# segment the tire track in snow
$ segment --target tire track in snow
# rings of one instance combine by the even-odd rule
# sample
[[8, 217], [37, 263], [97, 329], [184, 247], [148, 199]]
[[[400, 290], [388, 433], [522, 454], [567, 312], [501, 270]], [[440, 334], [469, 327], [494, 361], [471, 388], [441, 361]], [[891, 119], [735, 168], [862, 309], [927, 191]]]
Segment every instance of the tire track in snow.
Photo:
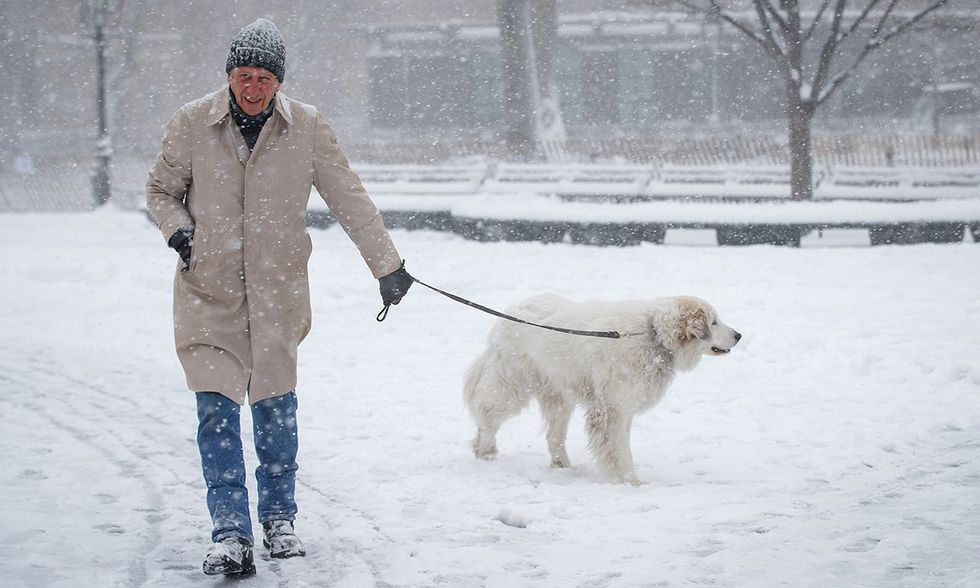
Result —
[[[160, 487], [160, 479], [152, 479], [145, 471], [148, 466], [172, 478], [174, 486], [194, 486], [186, 480], [187, 476], [164, 458], [187, 453], [187, 446], [181, 444], [182, 437], [172, 435], [176, 424], [164, 422], [160, 413], [150, 411], [125, 394], [111, 392], [104, 388], [56, 370], [52, 363], [36, 356], [20, 355], [8, 349], [0, 364], [0, 381], [19, 391], [0, 400], [32, 412], [102, 456], [109, 465], [116, 469], [120, 478], [136, 480], [143, 489], [144, 505], [136, 510], [145, 524], [140, 530], [126, 529], [127, 534], [134, 532], [143, 540], [135, 552], [140, 555], [138, 561], [126, 565], [128, 578], [127, 585], [145, 585], [149, 580], [151, 567], [149, 560], [157, 549], [161, 548], [164, 535], [162, 524], [175, 509], [193, 517], [192, 509], [181, 506], [165, 509], [164, 489]], [[164, 569], [174, 572], [186, 572], [193, 568], [175, 562]]]
[[[16, 358], [16, 352], [7, 354], [0, 362], [0, 372], [15, 376], [0, 376], [0, 381], [25, 392], [25, 397], [46, 399], [65, 407], [64, 413], [74, 415], [98, 431], [88, 430], [69, 424], [63, 416], [55, 416], [46, 402], [29, 401], [16, 404], [42, 416], [56, 427], [98, 452], [123, 476], [130, 476], [139, 480], [150, 503], [148, 511], [163, 512], [165, 499], [157, 484], [135, 467], [134, 459], [168, 473], [177, 484], [192, 485], [181, 479], [180, 470], [158, 457], [184, 454], [187, 450], [180, 437], [172, 433], [182, 425], [173, 420], [163, 418], [166, 413], [151, 411], [124, 393], [114, 393], [106, 388], [60, 371], [50, 362], [35, 356], [24, 355]], [[328, 529], [342, 531], [327, 542], [329, 558], [308, 557], [297, 561], [280, 562], [257, 550], [256, 556], [267, 563], [267, 570], [283, 585], [289, 585], [291, 577], [289, 568], [295, 565], [305, 565], [330, 584], [329, 578], [342, 583], [346, 576], [365, 580], [369, 577], [374, 585], [382, 587], [430, 584], [426, 574], [403, 564], [415, 563], [394, 539], [384, 533], [370, 515], [299, 477], [296, 484], [320, 497], [330, 508], [311, 508], [306, 511], [322, 520]], [[129, 571], [130, 585], [148, 584], [150, 567], [146, 561], [161, 544], [163, 533], [159, 525], [166, 516], [146, 516], [148, 525], [138, 569]], [[199, 574], [196, 568], [177, 563], [164, 568], [169, 571]], [[81, 394], [60, 394], [52, 400], [50, 390], [82, 390]], [[119, 456], [120, 448], [129, 453], [133, 458]], [[120, 423], [130, 423], [129, 427], [119, 428]], [[338, 575], [338, 567], [345, 574]]]
[[[51, 413], [43, 403], [30, 400], [18, 402], [18, 398], [31, 398], [32, 387], [32, 382], [0, 375], [0, 383], [17, 385], [24, 392], [14, 395], [0, 397], [0, 403], [33, 413], [50, 424], [57, 430], [65, 433], [103, 457], [108, 464], [117, 470], [121, 476], [125, 475], [138, 481], [143, 490], [149, 510], [159, 512], [162, 505], [162, 499], [159, 492], [147, 476], [134, 467], [130, 461], [118, 454], [118, 447], [112, 448], [98, 440], [101, 438], [68, 423], [62, 418]], [[148, 516], [143, 516], [146, 526], [136, 535], [141, 538], [141, 549], [136, 549], [136, 557], [124, 565], [127, 585], [138, 586], [145, 584], [149, 575], [146, 555], [160, 543], [159, 519]], [[120, 533], [115, 527], [105, 527], [106, 532]], [[11, 411], [4, 409], [5, 413], [10, 415]], [[128, 535], [130, 530], [122, 530]], [[139, 458], [138, 454], [133, 456]]]

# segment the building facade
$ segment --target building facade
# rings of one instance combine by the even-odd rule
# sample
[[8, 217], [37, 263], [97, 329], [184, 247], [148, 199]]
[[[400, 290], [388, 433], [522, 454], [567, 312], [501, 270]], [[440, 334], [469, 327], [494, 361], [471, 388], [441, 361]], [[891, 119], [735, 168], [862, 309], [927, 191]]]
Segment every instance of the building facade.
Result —
[[[494, 2], [448, 0], [444, 2], [376, 0], [297, 1], [284, 8], [253, 0], [224, 3], [178, 3], [138, 0], [118, 4], [108, 23], [108, 102], [112, 137], [117, 152], [155, 153], [164, 122], [180, 105], [225, 83], [224, 63], [229, 39], [241, 26], [262, 15], [278, 23], [288, 43], [285, 93], [319, 106], [347, 142], [396, 138], [489, 136], [500, 129], [503, 119], [502, 67]], [[762, 51], [731, 30], [682, 13], [628, 9], [634, 2], [562, 2], [556, 56], [562, 115], [570, 135], [638, 136], [677, 132], [767, 132], [782, 126], [782, 84]], [[43, 1], [0, 0], [1, 67], [8, 78], [0, 91], [10, 114], [0, 121], [0, 158], [8, 165], [18, 153], [63, 154], [92, 152], [96, 134], [95, 71], [91, 2]], [[980, 64], [979, 11], [941, 16], [873, 56], [818, 117], [817, 125], [851, 130], [857, 125], [909, 129], [947, 121], [976, 126]]]

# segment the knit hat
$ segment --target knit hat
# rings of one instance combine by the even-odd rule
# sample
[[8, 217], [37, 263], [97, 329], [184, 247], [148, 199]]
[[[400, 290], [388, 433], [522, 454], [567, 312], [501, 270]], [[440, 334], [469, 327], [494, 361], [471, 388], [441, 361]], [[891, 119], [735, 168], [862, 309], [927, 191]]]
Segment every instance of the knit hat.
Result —
[[242, 28], [232, 40], [226, 63], [226, 73], [237, 67], [245, 66], [263, 68], [274, 74], [279, 82], [283, 82], [285, 71], [285, 45], [280, 32], [276, 25], [267, 19], [261, 18]]

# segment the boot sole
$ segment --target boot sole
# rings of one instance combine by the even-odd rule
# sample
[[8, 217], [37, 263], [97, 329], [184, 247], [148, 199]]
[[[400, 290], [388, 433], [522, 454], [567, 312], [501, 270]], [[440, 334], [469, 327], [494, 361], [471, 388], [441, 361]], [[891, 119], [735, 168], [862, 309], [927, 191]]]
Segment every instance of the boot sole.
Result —
[[229, 578], [242, 578], [254, 576], [256, 573], [256, 569], [253, 558], [249, 557], [241, 566], [228, 566], [229, 569], [224, 570], [220, 569], [215, 569], [211, 570], [205, 569], [203, 570], [205, 575], [213, 576], [222, 575]]
[[211, 571], [204, 571], [205, 575], [212, 576], [224, 575], [225, 577], [232, 578], [242, 578], [254, 576], [256, 573], [256, 568], [253, 563], [251, 563], [237, 570], [223, 571], [219, 570]]
[[[305, 549], [304, 551], [296, 552], [287, 551], [285, 552], [274, 552], [270, 551], [270, 557], [276, 559], [286, 559], [294, 557], [304, 557], [306, 554]], [[267, 540], [263, 539], [263, 546], [267, 549], [271, 549], [271, 544]]]
[[254, 576], [256, 573], [256, 568], [253, 562], [243, 567], [241, 571], [228, 573], [225, 574], [225, 577], [230, 578], [245, 578]]

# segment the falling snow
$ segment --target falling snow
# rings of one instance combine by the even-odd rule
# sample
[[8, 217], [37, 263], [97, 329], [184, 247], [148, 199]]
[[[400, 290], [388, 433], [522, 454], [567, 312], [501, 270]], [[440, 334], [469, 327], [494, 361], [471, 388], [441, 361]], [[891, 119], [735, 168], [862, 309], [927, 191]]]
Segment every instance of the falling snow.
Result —
[[[588, 456], [581, 413], [573, 417], [569, 445], [572, 469], [551, 470], [540, 423], [533, 410], [507, 423], [498, 439], [500, 457], [491, 463], [475, 461], [468, 444], [474, 431], [461, 398], [462, 373], [482, 348], [492, 318], [416, 286], [381, 325], [374, 318], [381, 304], [376, 284], [340, 228], [315, 232], [311, 275], [315, 328], [300, 350], [298, 530], [309, 548], [307, 558], [279, 561], [259, 554], [254, 585], [325, 586], [682, 586], [970, 586], [980, 581], [980, 505], [977, 501], [980, 373], [975, 355], [980, 322], [977, 244], [818, 248], [663, 246], [597, 248], [567, 244], [474, 243], [446, 233], [393, 231], [393, 237], [417, 277], [498, 308], [545, 290], [583, 301], [692, 293], [710, 301], [745, 338], [729, 356], [705, 358], [696, 371], [680, 376], [661, 405], [635, 420], [632, 447], [643, 487], [625, 487], [605, 479]], [[171, 278], [177, 259], [142, 215], [108, 209], [89, 214], [0, 215], [7, 269], [0, 318], [0, 439], [8, 450], [0, 491], [10, 507], [0, 512], [0, 547], [11, 556], [0, 559], [4, 586], [144, 585], [213, 585], [198, 568], [210, 537], [195, 438], [195, 406], [174, 356], [170, 316]]]

